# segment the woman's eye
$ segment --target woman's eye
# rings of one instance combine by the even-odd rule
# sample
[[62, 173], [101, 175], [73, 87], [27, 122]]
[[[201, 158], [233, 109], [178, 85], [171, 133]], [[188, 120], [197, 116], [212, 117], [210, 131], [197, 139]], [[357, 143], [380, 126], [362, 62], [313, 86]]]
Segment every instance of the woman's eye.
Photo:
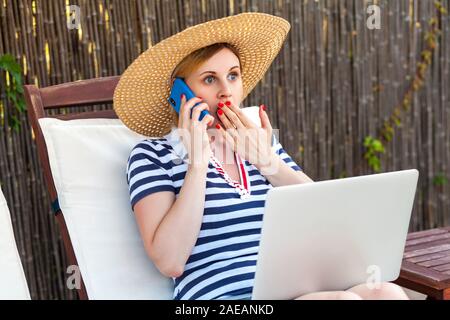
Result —
[[213, 76], [209, 76], [205, 78], [204, 81], [208, 83], [211, 83], [206, 80], [213, 78]]
[[[212, 76], [207, 76], [204, 80], [205, 82], [209, 84], [213, 82], [209, 82], [208, 79], [212, 79], [215, 78], [215, 77], [211, 75]], [[230, 76], [234, 76], [235, 77], [231, 79], [233, 80], [235, 79], [239, 76], [238, 75], [237, 73], [231, 73]]]
[[238, 74], [236, 73], [233, 73], [229, 74], [237, 78], [238, 76]]

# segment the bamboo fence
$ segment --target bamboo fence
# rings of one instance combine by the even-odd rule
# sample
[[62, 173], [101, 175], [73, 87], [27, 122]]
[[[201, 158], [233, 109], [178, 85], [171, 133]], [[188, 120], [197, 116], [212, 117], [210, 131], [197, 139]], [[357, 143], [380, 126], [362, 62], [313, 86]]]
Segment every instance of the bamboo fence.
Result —
[[[374, 173], [364, 158], [364, 137], [371, 135], [375, 137], [410, 87], [427, 45], [425, 35], [431, 30], [430, 19], [435, 18], [441, 31], [432, 54], [432, 59], [424, 75], [424, 84], [412, 93], [410, 109], [402, 113], [400, 126], [396, 127], [392, 140], [385, 143], [385, 154], [381, 155], [382, 171], [389, 171], [417, 168], [420, 174], [410, 231], [450, 225], [449, 186], [446, 180], [449, 176], [450, 146], [450, 46], [449, 16], [438, 11], [433, 0], [398, 0], [394, 1], [334, 0], [257, 0], [129, 0], [0, 0], [0, 55], [11, 53], [22, 67], [25, 83], [33, 83], [41, 87], [77, 80], [121, 74], [140, 53], [154, 44], [187, 27], [209, 20], [248, 11], [264, 12], [283, 17], [291, 23], [291, 30], [280, 53], [263, 79], [245, 101], [244, 105], [267, 104], [273, 128], [279, 128], [280, 140], [287, 151], [314, 181]], [[17, 112], [7, 99], [4, 88], [10, 80], [0, 71], [0, 182], [11, 212], [17, 242], [33, 299], [76, 299], [76, 292], [66, 288], [67, 264], [59, 232], [52, 213], [31, 130], [25, 113]], [[381, 29], [369, 29], [366, 24], [369, 14], [366, 9], [371, 3], [380, 6]], [[81, 24], [79, 29], [68, 29], [68, 5], [79, 5], [81, 12]], [[20, 120], [20, 130], [12, 129], [9, 122], [13, 114]], [[111, 104], [81, 108], [82, 110], [111, 108]], [[440, 2], [448, 11], [450, 0]]]

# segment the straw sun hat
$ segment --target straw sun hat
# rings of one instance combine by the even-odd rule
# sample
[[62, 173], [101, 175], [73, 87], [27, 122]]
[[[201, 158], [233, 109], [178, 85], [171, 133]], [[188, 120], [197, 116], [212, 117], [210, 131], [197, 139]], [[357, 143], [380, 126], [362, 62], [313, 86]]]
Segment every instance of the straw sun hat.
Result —
[[216, 43], [225, 42], [230, 44], [236, 48], [240, 55], [243, 86], [243, 100], [262, 78], [279, 52], [290, 29], [290, 23], [282, 18], [268, 14], [248, 12], [206, 22], [190, 27], [162, 41], [148, 49], [139, 56], [130, 64], [121, 77], [115, 90], [113, 100], [113, 106], [116, 113], [123, 123], [133, 131], [149, 137], [160, 137], [171, 128], [176, 112], [168, 102], [171, 89], [171, 75], [176, 66], [189, 54], [199, 49]]

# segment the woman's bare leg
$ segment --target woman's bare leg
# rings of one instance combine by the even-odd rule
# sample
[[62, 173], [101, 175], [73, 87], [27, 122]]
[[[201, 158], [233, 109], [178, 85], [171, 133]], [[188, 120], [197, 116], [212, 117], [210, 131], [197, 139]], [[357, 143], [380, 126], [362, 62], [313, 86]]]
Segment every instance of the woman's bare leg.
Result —
[[320, 292], [316, 292], [303, 295], [295, 299], [296, 300], [361, 300], [362, 298], [357, 294], [353, 292], [347, 291], [324, 291]]
[[366, 284], [361, 284], [353, 287], [347, 290], [347, 292], [351, 292], [356, 294], [366, 300], [409, 300], [409, 298], [401, 287], [395, 284], [387, 282], [380, 283], [379, 288], [371, 288]]

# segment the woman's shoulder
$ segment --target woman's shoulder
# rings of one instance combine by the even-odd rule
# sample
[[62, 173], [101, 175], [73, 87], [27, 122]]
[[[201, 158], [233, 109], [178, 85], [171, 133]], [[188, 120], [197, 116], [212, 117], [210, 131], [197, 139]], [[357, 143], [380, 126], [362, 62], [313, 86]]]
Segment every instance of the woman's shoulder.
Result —
[[128, 160], [130, 161], [137, 157], [140, 158], [144, 157], [147, 158], [156, 158], [160, 159], [168, 154], [172, 148], [168, 142], [166, 138], [145, 138], [137, 143], [131, 150]]
[[170, 149], [171, 147], [166, 138], [146, 138], [140, 141], [132, 148], [131, 153], [135, 153], [144, 152], [149, 150], [153, 150]]

